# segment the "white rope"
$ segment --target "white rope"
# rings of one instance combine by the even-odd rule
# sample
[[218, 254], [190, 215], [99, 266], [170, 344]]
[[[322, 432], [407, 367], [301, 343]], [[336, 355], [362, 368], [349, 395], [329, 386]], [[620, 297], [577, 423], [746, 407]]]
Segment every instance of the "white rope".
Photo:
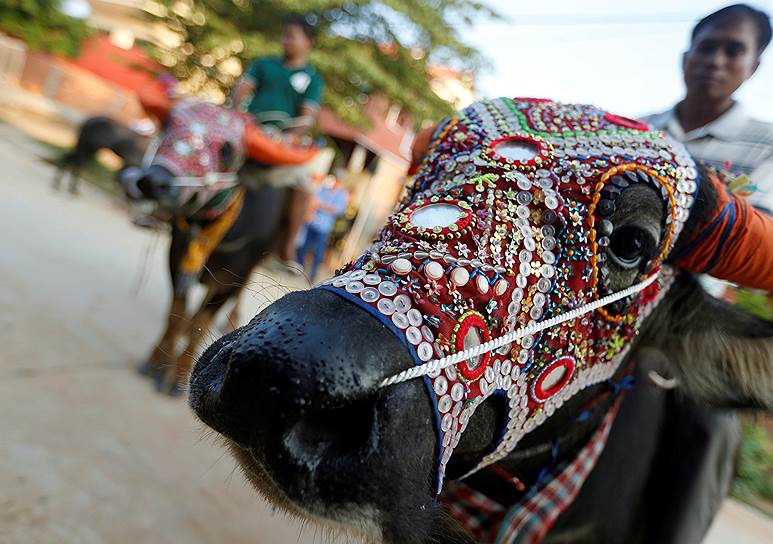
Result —
[[641, 291], [651, 284], [657, 277], [657, 273], [639, 283], [619, 292], [613, 293], [602, 298], [546, 320], [526, 326], [500, 337], [467, 349], [405, 370], [382, 381], [381, 387], [399, 383], [438, 371], [472, 358], [492, 351], [502, 346], [524, 337], [572, 320], [606, 305]]
[[176, 187], [210, 187], [218, 183], [222, 183], [224, 188], [228, 188], [238, 184], [238, 178], [236, 172], [211, 172], [203, 176], [179, 176], [172, 178], [172, 185]]
[[160, 132], [158, 135], [151, 139], [146, 149], [142, 159], [141, 165], [143, 169], [147, 169], [151, 165], [154, 158], [160, 146], [162, 141], [162, 136]]

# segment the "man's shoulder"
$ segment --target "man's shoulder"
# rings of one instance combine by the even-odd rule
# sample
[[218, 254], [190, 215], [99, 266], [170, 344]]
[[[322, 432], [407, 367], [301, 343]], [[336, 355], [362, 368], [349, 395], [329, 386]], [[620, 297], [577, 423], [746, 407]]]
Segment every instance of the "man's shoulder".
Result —
[[252, 65], [257, 66], [274, 66], [281, 65], [281, 58], [276, 56], [261, 56], [253, 59]]
[[258, 61], [266, 63], [270, 63], [274, 64], [281, 63], [283, 58], [277, 55], [263, 55], [265, 56], [256, 57], [256, 62]]
[[309, 75], [312, 79], [317, 79], [321, 81], [322, 81], [322, 77], [319, 71], [318, 70], [313, 64], [310, 63], [306, 65], [305, 70]]
[[277, 57], [263, 56], [254, 58], [245, 71], [248, 75], [249, 74], [255, 75], [259, 73], [264, 73], [269, 70], [276, 66], [277, 62]]
[[746, 123], [743, 130], [742, 135], [743, 140], [751, 143], [767, 145], [773, 147], [773, 123], [753, 118], [749, 118]]
[[649, 114], [640, 118], [643, 121], [647, 123], [652, 127], [658, 129], [663, 129], [667, 126], [669, 121], [673, 114], [673, 108], [671, 108], [662, 112]]

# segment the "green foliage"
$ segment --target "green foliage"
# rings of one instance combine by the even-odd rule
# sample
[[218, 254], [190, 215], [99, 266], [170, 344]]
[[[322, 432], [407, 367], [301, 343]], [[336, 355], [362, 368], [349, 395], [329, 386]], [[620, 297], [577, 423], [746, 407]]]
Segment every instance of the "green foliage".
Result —
[[60, 4], [60, 0], [0, 0], [0, 31], [22, 40], [32, 49], [73, 57], [78, 54], [81, 42], [92, 32], [84, 22], [63, 14], [58, 8]]
[[748, 421], [743, 427], [743, 435], [738, 472], [733, 491], [734, 495], [744, 500], [752, 500], [756, 497], [762, 497], [769, 500], [773, 500], [773, 447], [763, 425]]
[[321, 73], [326, 83], [324, 101], [339, 117], [354, 124], [366, 124], [361, 108], [370, 94], [382, 94], [412, 114], [417, 121], [442, 117], [450, 112], [450, 106], [431, 91], [429, 86], [428, 65], [441, 64], [473, 73], [481, 67], [482, 59], [478, 52], [461, 41], [458, 29], [472, 23], [476, 16], [495, 16], [490, 9], [474, 0], [208, 0], [158, 0], [149, 4], [152, 16], [180, 36], [180, 42], [163, 44], [155, 49], [156, 57], [182, 80], [190, 91], [223, 97], [248, 63], [257, 56], [281, 53], [280, 38], [282, 20], [288, 13], [301, 12], [315, 22], [320, 31], [310, 60]]
[[[733, 494], [740, 499], [757, 504], [759, 496], [768, 500], [773, 500], [773, 445], [763, 425], [750, 421], [743, 424], [743, 430], [740, 460], [737, 474], [733, 489]], [[766, 292], [742, 288], [735, 290], [735, 305], [758, 317], [769, 320], [773, 320], [773, 308]]]
[[757, 290], [742, 288], [736, 290], [736, 298], [735, 305], [758, 317], [768, 320], [773, 320], [773, 307], [769, 301], [767, 293]]

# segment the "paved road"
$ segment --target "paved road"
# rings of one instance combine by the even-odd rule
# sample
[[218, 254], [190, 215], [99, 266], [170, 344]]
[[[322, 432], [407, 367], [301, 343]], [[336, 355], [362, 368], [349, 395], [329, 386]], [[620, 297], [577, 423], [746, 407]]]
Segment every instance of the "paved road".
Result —
[[[54, 193], [47, 186], [52, 171], [35, 157], [36, 146], [5, 125], [0, 125], [0, 354], [0, 544], [243, 543], [277, 544], [322, 541], [321, 534], [275, 514], [252, 493], [212, 435], [193, 419], [184, 402], [157, 396], [132, 368], [148, 351], [159, 332], [168, 298], [164, 259], [165, 241], [129, 225], [125, 210], [116, 202], [86, 187], [80, 199]], [[773, 541], [773, 523], [733, 503], [729, 503], [720, 522], [715, 528], [709, 543], [753, 544]], [[259, 275], [245, 300], [243, 320], [285, 290], [274, 281]], [[146, 281], [137, 293], [139, 264], [147, 259]]]
[[[169, 295], [165, 273], [165, 241], [131, 226], [125, 211], [116, 202], [86, 187], [80, 199], [49, 190], [50, 168], [35, 158], [35, 146], [0, 124], [0, 338], [0, 544], [191, 543], [263, 543], [314, 542], [315, 532], [276, 515], [252, 492], [216, 440], [192, 416], [184, 401], [161, 397], [133, 372], [133, 366], [146, 354], [159, 333]], [[245, 299], [244, 314], [249, 314], [283, 291], [274, 281], [258, 278]], [[149, 249], [147, 281], [135, 295], [140, 264]]]

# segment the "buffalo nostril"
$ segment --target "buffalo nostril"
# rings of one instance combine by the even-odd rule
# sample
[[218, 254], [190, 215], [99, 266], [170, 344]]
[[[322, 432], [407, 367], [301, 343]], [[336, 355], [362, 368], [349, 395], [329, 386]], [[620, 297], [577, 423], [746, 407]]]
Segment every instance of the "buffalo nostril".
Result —
[[[247, 416], [252, 411], [241, 412], [242, 408], [246, 408], [245, 404], [235, 403], [227, 394], [226, 374], [225, 370], [233, 354], [233, 350], [238, 341], [239, 330], [220, 339], [203, 354], [191, 378], [189, 404], [200, 419], [210, 427], [244, 445], [248, 444], [250, 439], [250, 421]], [[247, 394], [246, 399], [250, 398]]]
[[[342, 452], [369, 452], [375, 440], [374, 429], [378, 424], [375, 407], [381, 396], [379, 385], [393, 361], [389, 350], [379, 347], [393, 339], [390, 332], [376, 326], [372, 317], [335, 295], [322, 291], [289, 294], [263, 312], [234, 336], [232, 345], [211, 350], [214, 357], [204, 357], [193, 374], [218, 383], [197, 387], [217, 394], [216, 410], [201, 417], [206, 423], [244, 447], [257, 447], [269, 450], [289, 440], [298, 456], [322, 447]], [[210, 366], [218, 372], [216, 381], [209, 372]], [[351, 330], [366, 331], [353, 336]]]
[[285, 434], [284, 443], [289, 452], [297, 459], [304, 459], [325, 454], [335, 458], [343, 458], [355, 455], [365, 455], [377, 447], [376, 419], [375, 398], [361, 400], [336, 409], [307, 411], [295, 423], [290, 426]]
[[151, 181], [148, 176], [142, 176], [136, 183], [137, 187], [144, 196], [149, 197], [153, 197], [153, 185]]
[[137, 180], [136, 184], [140, 191], [146, 196], [152, 198], [157, 198], [165, 194], [171, 189], [173, 176], [170, 171], [163, 167], [156, 165], [152, 165], [144, 171], [141, 177]]

